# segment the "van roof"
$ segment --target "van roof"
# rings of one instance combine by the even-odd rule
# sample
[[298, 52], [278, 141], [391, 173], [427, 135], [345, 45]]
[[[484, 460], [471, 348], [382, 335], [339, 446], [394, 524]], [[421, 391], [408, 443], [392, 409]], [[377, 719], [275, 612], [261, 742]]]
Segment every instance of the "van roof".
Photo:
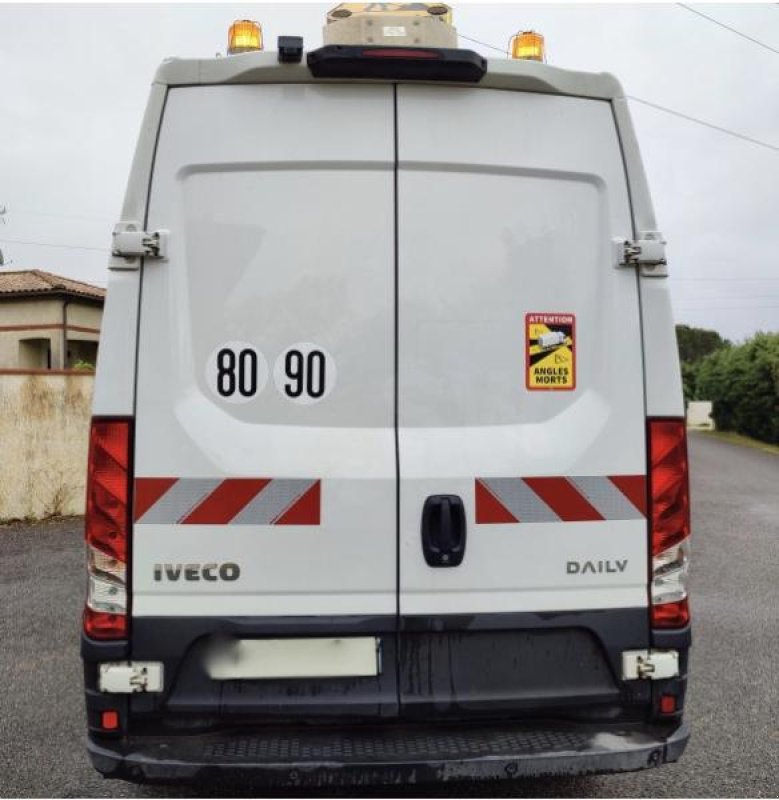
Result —
[[[249, 52], [222, 58], [200, 59], [169, 58], [160, 65], [154, 79], [154, 83], [169, 86], [236, 84], [344, 82], [342, 78], [334, 79], [314, 78], [306, 64], [280, 64], [276, 52]], [[574, 96], [608, 100], [625, 96], [618, 79], [607, 73], [591, 73], [567, 70], [532, 61], [501, 59], [488, 60], [487, 72], [479, 83], [457, 84], [478, 87]], [[361, 82], [378, 82], [374, 79], [352, 79]], [[404, 82], [393, 80], [388, 82]]]

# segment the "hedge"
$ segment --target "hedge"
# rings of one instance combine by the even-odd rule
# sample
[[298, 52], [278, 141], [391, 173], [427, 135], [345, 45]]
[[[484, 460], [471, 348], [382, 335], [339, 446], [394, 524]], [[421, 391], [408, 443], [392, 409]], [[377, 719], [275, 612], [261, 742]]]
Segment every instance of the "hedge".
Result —
[[711, 400], [713, 404], [712, 416], [718, 429], [735, 431], [774, 444], [779, 444], [779, 333], [759, 333], [742, 345], [721, 348], [694, 363], [694, 390], [690, 392], [696, 399]]

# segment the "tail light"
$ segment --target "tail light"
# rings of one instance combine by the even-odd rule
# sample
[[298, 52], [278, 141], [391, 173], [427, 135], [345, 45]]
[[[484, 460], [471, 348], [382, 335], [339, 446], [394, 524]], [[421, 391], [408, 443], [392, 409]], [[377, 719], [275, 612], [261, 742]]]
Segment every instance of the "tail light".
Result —
[[652, 626], [658, 628], [676, 628], [685, 626], [690, 620], [687, 592], [687, 579], [690, 550], [689, 546], [690, 528], [688, 464], [686, 442], [686, 427], [684, 419], [650, 419], [648, 427], [649, 473], [649, 511], [652, 560], [651, 607]]
[[124, 639], [128, 632], [127, 616], [128, 608], [127, 577], [131, 473], [130, 469], [131, 421], [126, 419], [93, 419], [90, 433], [85, 530], [87, 550], [87, 566], [88, 580], [86, 606], [84, 614], [84, 632], [94, 639]]

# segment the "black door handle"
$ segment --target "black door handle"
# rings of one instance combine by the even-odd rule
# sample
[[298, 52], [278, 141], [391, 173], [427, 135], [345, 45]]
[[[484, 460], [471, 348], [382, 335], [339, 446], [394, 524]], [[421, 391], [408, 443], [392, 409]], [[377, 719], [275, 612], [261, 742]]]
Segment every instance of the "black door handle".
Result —
[[426, 499], [422, 514], [421, 531], [423, 552], [428, 565], [432, 567], [452, 567], [460, 565], [464, 556], [466, 540], [466, 521], [463, 503], [460, 497], [455, 495], [433, 495]]

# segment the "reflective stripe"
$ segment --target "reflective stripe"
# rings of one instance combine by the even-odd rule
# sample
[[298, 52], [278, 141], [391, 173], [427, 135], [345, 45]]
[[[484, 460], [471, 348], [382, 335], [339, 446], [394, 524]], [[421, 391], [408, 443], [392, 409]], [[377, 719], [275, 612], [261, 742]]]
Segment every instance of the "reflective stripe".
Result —
[[229, 479], [220, 483], [218, 487], [206, 497], [204, 501], [182, 520], [182, 524], [227, 524], [260, 492], [270, 483], [269, 479]]
[[[495, 478], [491, 479], [481, 479], [494, 496], [519, 522], [555, 522], [560, 521], [560, 517], [531, 490], [523, 480], [511, 478]], [[477, 522], [480, 522], [479, 507], [477, 503]]]
[[608, 478], [584, 476], [585, 477], [573, 477], [569, 479], [605, 519], [618, 519], [622, 520], [641, 519], [644, 515], [641, 510], [631, 503], [623, 492]]
[[587, 501], [566, 478], [562, 477], [524, 478], [524, 481], [546, 504], [550, 506], [563, 521], [596, 521], [604, 519]]
[[564, 477], [560, 476], [515, 478], [477, 478], [475, 484], [475, 515], [477, 524], [502, 524], [641, 519], [645, 517], [645, 475], [624, 476], [584, 476]]
[[218, 479], [178, 479], [136, 522], [140, 524], [175, 524], [184, 518], [210, 494], [222, 482]]
[[315, 481], [302, 479], [272, 480], [270, 485], [258, 495], [232, 520], [231, 524], [244, 524], [267, 525], [273, 524], [289, 509], [294, 505], [295, 501], [302, 497], [309, 488], [314, 485]]
[[320, 481], [316, 479], [287, 479], [243, 478], [221, 479], [147, 477], [136, 479], [136, 496], [144, 499], [137, 507], [136, 524], [203, 525], [320, 525]]

